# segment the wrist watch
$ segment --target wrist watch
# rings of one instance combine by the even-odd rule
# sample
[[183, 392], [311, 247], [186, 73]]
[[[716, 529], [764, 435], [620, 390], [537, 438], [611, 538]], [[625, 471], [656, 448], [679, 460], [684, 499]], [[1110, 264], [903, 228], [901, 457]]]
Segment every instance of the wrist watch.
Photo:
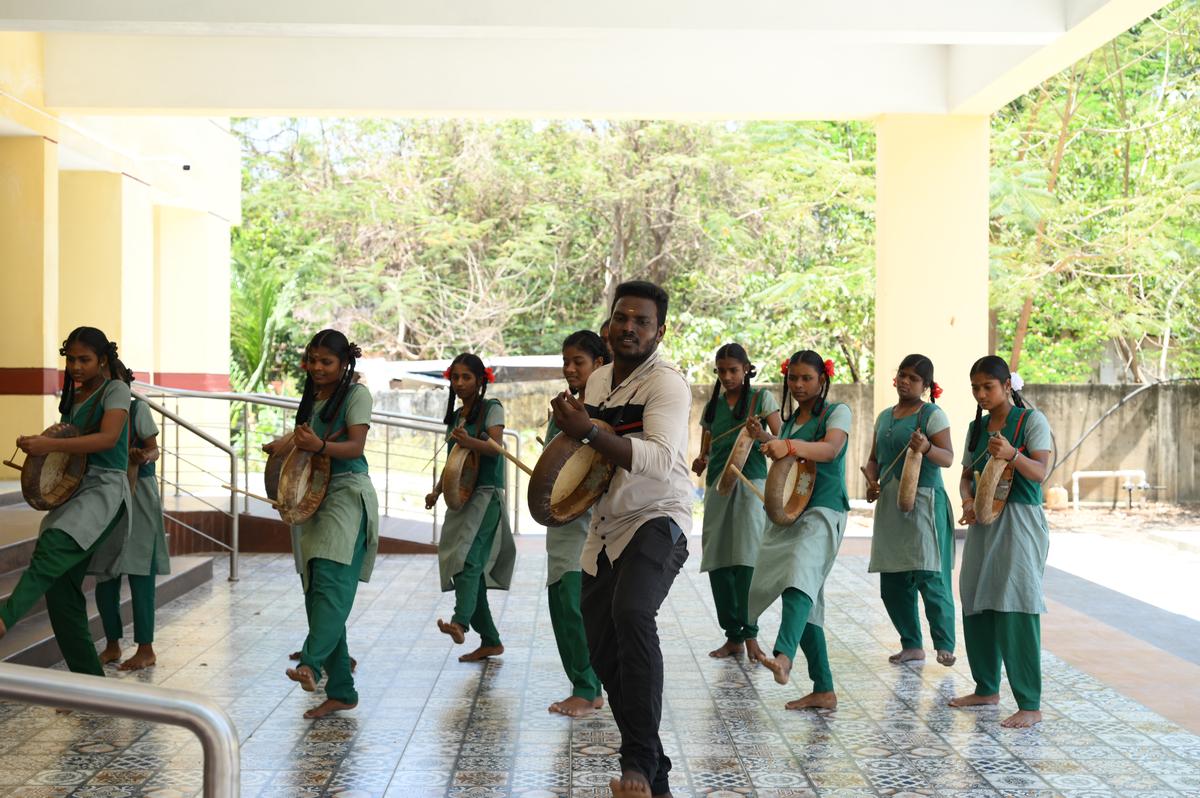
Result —
[[581, 444], [588, 445], [599, 435], [599, 429], [597, 425], [593, 423], [588, 431], [580, 440]]

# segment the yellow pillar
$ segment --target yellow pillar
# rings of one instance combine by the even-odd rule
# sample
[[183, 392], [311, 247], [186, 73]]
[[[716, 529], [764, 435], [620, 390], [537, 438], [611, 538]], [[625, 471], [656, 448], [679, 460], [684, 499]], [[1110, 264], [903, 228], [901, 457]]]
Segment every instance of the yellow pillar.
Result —
[[[229, 390], [230, 223], [209, 213], [176, 207], [158, 206], [154, 209], [155, 224], [154, 241], [155, 280], [154, 329], [156, 334], [154, 382], [168, 387], [212, 391]], [[215, 490], [229, 479], [230, 460], [218, 450], [200, 441], [187, 432], [180, 432], [177, 447], [186, 452], [187, 462], [177, 462], [169, 452], [162, 464], [169, 481], [177, 480], [199, 490]], [[201, 399], [168, 400], [168, 405], [218, 438], [228, 442], [229, 405], [224, 401]], [[165, 442], [169, 451], [176, 447], [176, 432], [173, 425]]]
[[230, 223], [209, 213], [176, 207], [158, 206], [155, 210], [154, 254], [155, 266], [155, 329], [157, 333], [155, 371], [167, 385], [218, 390], [228, 390], [230, 310]]
[[[0, 137], [0, 318], [4, 321], [5, 334], [0, 336], [0, 445], [7, 456], [17, 435], [38, 432], [57, 419], [55, 389], [60, 365], [58, 327], [58, 172], [57, 144], [41, 137]], [[17, 479], [16, 472], [5, 469], [0, 479]]]
[[939, 402], [951, 419], [956, 465], [944, 471], [947, 488], [957, 512], [959, 466], [967, 424], [974, 418], [975, 406], [969, 387], [969, 366], [987, 352], [988, 290], [988, 255], [989, 119], [985, 116], [883, 116], [876, 121], [877, 138], [875, 383], [874, 398], [877, 412], [896, 402], [892, 379], [899, 361], [909, 353], [926, 354], [935, 363], [935, 378], [945, 391]]
[[117, 172], [64, 171], [60, 179], [60, 340], [73, 328], [84, 325], [98, 327], [117, 343], [123, 363], [145, 376], [153, 369], [154, 337], [153, 325], [154, 311], [153, 213], [147, 185]]

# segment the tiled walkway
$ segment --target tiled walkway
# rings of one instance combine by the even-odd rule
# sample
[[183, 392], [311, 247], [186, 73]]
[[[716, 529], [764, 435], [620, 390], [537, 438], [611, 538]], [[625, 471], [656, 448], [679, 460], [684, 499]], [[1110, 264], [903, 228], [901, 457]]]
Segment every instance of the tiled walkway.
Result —
[[[487, 666], [462, 664], [432, 621], [450, 610], [450, 596], [439, 593], [433, 557], [382, 557], [373, 581], [361, 588], [350, 634], [351, 651], [359, 660], [360, 709], [335, 719], [307, 722], [300, 714], [315, 701], [283, 676], [287, 653], [298, 647], [305, 633], [302, 598], [290, 555], [248, 556], [240, 583], [215, 582], [167, 606], [159, 615], [158, 668], [130, 677], [208, 693], [228, 707], [242, 738], [243, 795], [284, 796], [606, 796], [618, 738], [609, 714], [578, 722], [547, 714], [546, 706], [569, 692], [554, 647], [543, 591], [544, 561], [525, 540], [512, 592], [491, 594], [508, 652]], [[660, 618], [667, 677], [664, 743], [676, 764], [676, 796], [1009, 796], [1200, 796], [1200, 740], [1046, 653], [1044, 703], [1047, 722], [1033, 731], [1002, 731], [997, 721], [1014, 709], [1005, 685], [1000, 709], [953, 711], [944, 700], [970, 689], [964, 656], [955, 668], [888, 665], [885, 657], [896, 646], [863, 557], [840, 557], [828, 587], [827, 629], [840, 708], [829, 715], [785, 711], [785, 701], [803, 694], [806, 683], [777, 687], [765, 670], [705, 655], [719, 641], [707, 585], [694, 554]], [[22, 796], [177, 796], [198, 794], [200, 750], [187, 732], [89, 715], [57, 716], [50, 710], [0, 703], [0, 794]], [[764, 631], [774, 632], [778, 617], [774, 610], [763, 619]]]

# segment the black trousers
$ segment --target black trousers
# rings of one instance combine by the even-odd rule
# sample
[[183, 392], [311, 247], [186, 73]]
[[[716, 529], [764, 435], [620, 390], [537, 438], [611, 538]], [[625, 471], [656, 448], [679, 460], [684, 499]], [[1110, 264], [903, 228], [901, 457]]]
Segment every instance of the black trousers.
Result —
[[614, 563], [603, 550], [599, 557], [596, 575], [583, 574], [581, 604], [592, 667], [606, 690], [610, 707], [621, 734], [620, 758], [622, 770], [635, 770], [645, 775], [655, 796], [667, 792], [671, 762], [664, 752], [659, 735], [664, 680], [662, 655], [655, 617], [688, 555], [686, 535], [673, 540], [671, 520], [663, 516], [644, 523], [637, 531]]

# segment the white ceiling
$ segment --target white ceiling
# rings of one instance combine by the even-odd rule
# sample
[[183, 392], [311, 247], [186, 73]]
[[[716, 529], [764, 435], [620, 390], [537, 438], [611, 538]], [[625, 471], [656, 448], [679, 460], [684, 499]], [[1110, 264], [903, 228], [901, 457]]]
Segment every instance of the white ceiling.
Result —
[[268, 114], [351, 113], [541, 117], [776, 118], [864, 118], [887, 113], [989, 113], [1165, 5], [1164, 0], [852, 0], [842, 2], [786, 0], [611, 0], [603, 4], [564, 0], [339, 0], [206, 0], [198, 2], [151, 0], [0, 0], [0, 29], [46, 31], [46, 104], [80, 113], [149, 113]]

